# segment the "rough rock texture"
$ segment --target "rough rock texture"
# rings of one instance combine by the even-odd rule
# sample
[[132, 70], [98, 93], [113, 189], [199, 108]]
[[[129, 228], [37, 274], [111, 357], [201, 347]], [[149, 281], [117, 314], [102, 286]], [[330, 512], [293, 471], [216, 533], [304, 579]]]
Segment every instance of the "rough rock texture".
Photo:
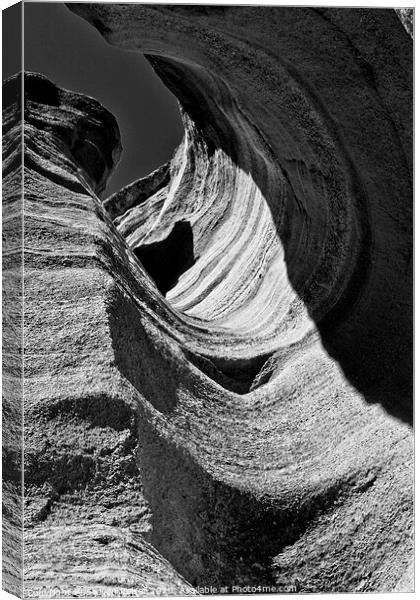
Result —
[[395, 10], [402, 23], [409, 34], [413, 37], [414, 8], [402, 8], [398, 9], [396, 8]]
[[22, 244], [22, 178], [23, 172], [22, 159], [21, 78], [18, 74], [14, 80], [9, 80], [3, 83], [3, 116], [2, 125], [3, 143], [2, 166], [3, 173], [2, 184], [2, 377], [2, 570], [3, 588], [17, 595], [22, 593], [22, 524], [23, 496], [22, 477], [23, 431], [22, 377], [23, 373], [22, 355], [23, 323], [22, 315], [23, 267]]
[[82, 3], [68, 6], [95, 25], [109, 43], [147, 53], [155, 70], [180, 100], [186, 136], [169, 164], [100, 203], [104, 183], [120, 151], [116, 122], [96, 101], [58, 89], [40, 76], [27, 75], [25, 185], [25, 383], [26, 589], [62, 584], [71, 595], [91, 595], [95, 586], [163, 594], [194, 593], [193, 585], [292, 585], [301, 591], [387, 591], [412, 589], [411, 275], [412, 137], [411, 39], [392, 10], [112, 5]]

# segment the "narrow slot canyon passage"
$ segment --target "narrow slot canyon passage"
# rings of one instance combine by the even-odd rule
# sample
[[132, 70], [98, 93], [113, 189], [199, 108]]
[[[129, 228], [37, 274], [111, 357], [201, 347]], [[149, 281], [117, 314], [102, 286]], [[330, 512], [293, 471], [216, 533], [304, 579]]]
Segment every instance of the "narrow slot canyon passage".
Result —
[[[200, 586], [215, 585], [218, 593], [233, 594], [237, 585], [275, 586], [277, 592], [386, 592], [412, 588], [412, 372], [411, 173], [412, 43], [394, 11], [369, 9], [155, 5], [82, 3], [27, 5], [28, 69], [46, 74], [25, 74], [25, 362], [25, 591], [34, 596], [61, 577], [71, 596], [100, 588], [113, 595], [123, 588], [130, 597], [196, 595]], [[16, 77], [6, 82], [5, 161], [8, 206], [17, 206], [19, 103], [20, 80]], [[12, 239], [18, 226], [12, 217], [6, 224]], [[13, 460], [18, 454], [12, 435], [8, 451]], [[5, 417], [14, 419], [13, 397]], [[17, 499], [6, 489], [8, 508]]]

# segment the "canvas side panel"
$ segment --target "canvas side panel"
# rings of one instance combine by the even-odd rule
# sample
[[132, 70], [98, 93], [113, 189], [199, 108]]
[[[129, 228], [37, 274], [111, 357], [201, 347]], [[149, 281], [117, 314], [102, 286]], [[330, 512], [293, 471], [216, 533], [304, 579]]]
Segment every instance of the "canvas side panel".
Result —
[[2, 548], [3, 590], [22, 597], [23, 543], [22, 458], [23, 452], [23, 339], [23, 305], [22, 280], [23, 272], [22, 249], [23, 242], [22, 213], [22, 179], [23, 175], [22, 154], [21, 68], [22, 2], [3, 10], [3, 35], [3, 161], [2, 178], [3, 258], [3, 334], [2, 341], [3, 407], [2, 419], [3, 433], [3, 537]]

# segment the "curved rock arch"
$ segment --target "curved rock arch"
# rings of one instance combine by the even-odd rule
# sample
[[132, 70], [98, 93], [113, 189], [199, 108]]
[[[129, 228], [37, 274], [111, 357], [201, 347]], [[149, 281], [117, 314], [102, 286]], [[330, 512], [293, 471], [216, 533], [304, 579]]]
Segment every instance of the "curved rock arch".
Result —
[[[151, 62], [183, 106], [186, 136], [170, 166], [171, 177], [165, 188], [149, 196], [148, 205], [159, 202], [159, 210], [144, 221], [144, 198], [135, 210], [131, 188], [129, 210], [123, 215], [125, 190], [115, 195], [118, 213], [112, 207], [114, 199], [106, 201], [122, 234], [133, 248], [163, 239], [177, 220], [192, 220], [195, 251], [200, 257], [167, 298], [174, 308], [222, 331], [218, 336], [205, 336], [200, 352], [208, 355], [212, 346], [227, 344], [226, 354], [239, 359], [266, 356], [314, 332], [320, 335], [325, 348], [340, 365], [348, 379], [369, 401], [382, 402], [393, 415], [411, 420], [411, 281], [410, 277], [411, 149], [410, 41], [393, 11], [289, 9], [228, 8], [193, 15], [181, 7], [126, 7], [73, 8], [96, 23], [106, 21], [104, 37], [112, 44], [153, 54]], [[192, 326], [193, 345], [201, 337]], [[142, 181], [133, 185], [141, 190]]]

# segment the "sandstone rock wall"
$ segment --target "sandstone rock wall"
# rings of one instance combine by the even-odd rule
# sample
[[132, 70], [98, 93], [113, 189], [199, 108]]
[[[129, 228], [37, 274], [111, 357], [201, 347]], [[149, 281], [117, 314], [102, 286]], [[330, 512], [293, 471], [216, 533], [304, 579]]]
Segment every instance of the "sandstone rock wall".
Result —
[[120, 153], [117, 124], [96, 101], [59, 89], [37, 74], [26, 75], [25, 236], [25, 383], [26, 587], [31, 590], [59, 582], [74, 594], [93, 595], [93, 588], [167, 594], [194, 593], [194, 585], [292, 585], [301, 591], [385, 591], [410, 589], [412, 582], [411, 281], [411, 40], [392, 10], [114, 5], [81, 3], [68, 7], [94, 24], [109, 43], [146, 53], [157, 73], [180, 100], [186, 135], [170, 163], [108, 198], [101, 198], [106, 180]]
[[19, 74], [15, 79], [3, 82], [2, 96], [3, 100], [2, 140], [3, 144], [2, 171], [2, 367], [2, 552], [2, 566], [3, 588], [12, 593], [19, 595], [22, 591], [22, 571], [23, 565], [22, 542], [23, 480], [22, 476], [23, 440], [23, 413], [22, 390], [23, 366], [22, 353], [23, 329], [23, 266], [22, 243], [23, 226], [22, 217], [22, 178], [23, 172], [22, 153], [21, 78]]

